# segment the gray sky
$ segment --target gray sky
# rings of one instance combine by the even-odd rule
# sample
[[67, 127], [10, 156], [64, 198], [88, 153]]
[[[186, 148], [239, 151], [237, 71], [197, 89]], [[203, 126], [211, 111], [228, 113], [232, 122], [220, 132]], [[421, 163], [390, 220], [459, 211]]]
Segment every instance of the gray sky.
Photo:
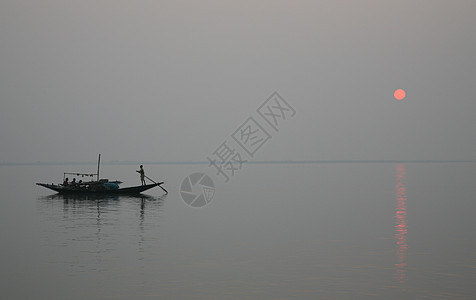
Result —
[[[298, 113], [277, 131], [272, 133], [272, 139], [260, 149], [254, 160], [427, 159], [476, 160], [476, 1], [179, 1], [36, 1], [0, 0], [0, 162], [63, 161], [94, 161], [100, 152], [106, 160], [173, 161], [204, 160], [246, 120], [276, 90]], [[396, 88], [404, 88], [408, 94], [404, 101], [396, 101], [392, 94]]]

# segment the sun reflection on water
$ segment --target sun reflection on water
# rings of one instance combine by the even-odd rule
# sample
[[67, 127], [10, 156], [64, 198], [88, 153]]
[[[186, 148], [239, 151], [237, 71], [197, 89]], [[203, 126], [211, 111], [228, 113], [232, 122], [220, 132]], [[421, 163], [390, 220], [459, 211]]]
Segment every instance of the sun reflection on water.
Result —
[[397, 279], [399, 283], [405, 283], [407, 279], [407, 251], [408, 247], [407, 240], [408, 227], [407, 222], [407, 196], [405, 184], [406, 169], [404, 164], [398, 164], [395, 166], [397, 182], [395, 188], [396, 201], [395, 220], [395, 229], [396, 255], [397, 263], [395, 264], [397, 275]]

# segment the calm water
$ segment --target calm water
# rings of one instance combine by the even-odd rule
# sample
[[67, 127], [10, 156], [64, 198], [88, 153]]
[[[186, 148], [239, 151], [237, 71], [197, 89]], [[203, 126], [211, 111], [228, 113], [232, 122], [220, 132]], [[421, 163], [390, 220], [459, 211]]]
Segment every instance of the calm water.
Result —
[[[95, 166], [1, 166], [0, 174], [1, 299], [371, 299], [474, 299], [476, 292], [476, 250], [475, 233], [476, 163], [418, 163], [402, 164], [357, 163], [351, 164], [247, 165], [226, 184], [204, 165], [146, 165], [147, 176], [167, 180], [168, 195], [163, 197], [160, 189], [151, 190], [144, 197], [114, 197], [98, 199], [83, 199], [62, 197], [33, 184], [37, 182], [59, 182], [64, 171], [94, 172]], [[217, 187], [215, 198], [206, 208], [192, 209], [181, 200], [179, 192], [181, 180], [191, 172], [209, 171]], [[101, 167], [103, 177], [125, 181], [124, 186], [141, 183], [133, 166], [105, 166]]]

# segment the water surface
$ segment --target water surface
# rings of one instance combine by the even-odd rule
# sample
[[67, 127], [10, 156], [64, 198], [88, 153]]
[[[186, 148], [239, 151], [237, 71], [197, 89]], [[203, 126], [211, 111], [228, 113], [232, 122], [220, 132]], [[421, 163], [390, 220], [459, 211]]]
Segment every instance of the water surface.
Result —
[[[39, 181], [60, 182], [64, 171], [85, 171], [95, 167], [89, 166], [0, 166], [1, 299], [322, 299], [474, 299], [476, 275], [475, 213], [476, 177], [476, 163], [367, 163], [303, 164], [247, 164], [228, 184], [213, 176], [217, 189], [213, 202], [201, 209], [191, 208], [180, 199], [179, 191], [181, 180], [192, 172], [212, 170], [202, 165], [145, 165], [147, 175], [157, 179], [166, 179], [169, 192], [165, 197], [160, 189], [151, 190], [141, 197], [63, 197], [33, 184]], [[116, 165], [102, 167], [102, 176], [124, 181], [124, 185], [141, 184], [134, 165]]]

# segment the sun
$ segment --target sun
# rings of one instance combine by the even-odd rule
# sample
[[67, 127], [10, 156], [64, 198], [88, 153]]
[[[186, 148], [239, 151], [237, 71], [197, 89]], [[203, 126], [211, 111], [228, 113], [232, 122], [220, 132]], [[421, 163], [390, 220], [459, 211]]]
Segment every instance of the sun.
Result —
[[403, 100], [406, 96], [406, 92], [402, 89], [397, 89], [396, 91], [395, 89], [394, 95], [395, 99], [399, 100]]

